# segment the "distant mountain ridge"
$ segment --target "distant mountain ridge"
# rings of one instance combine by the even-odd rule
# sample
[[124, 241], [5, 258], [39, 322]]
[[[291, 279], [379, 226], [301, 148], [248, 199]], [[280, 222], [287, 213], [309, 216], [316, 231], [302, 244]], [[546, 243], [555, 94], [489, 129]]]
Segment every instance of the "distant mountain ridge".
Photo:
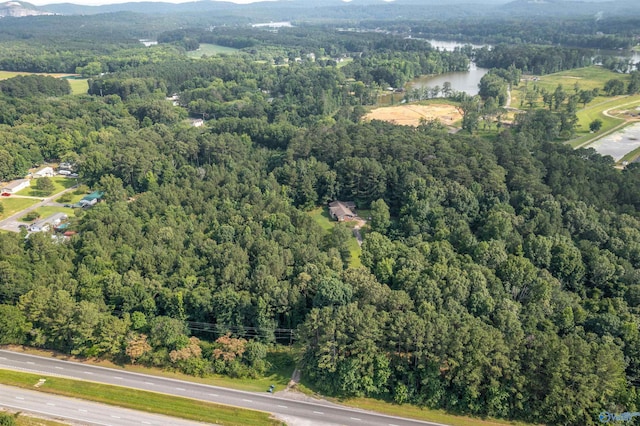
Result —
[[[465, 0], [449, 0], [445, 6], [441, 0], [324, 0], [320, 3], [316, 0], [287, 0], [265, 1], [249, 4], [238, 4], [225, 1], [201, 0], [179, 4], [149, 1], [123, 3], [98, 6], [89, 6], [70, 3], [52, 4], [40, 7], [25, 2], [11, 1], [0, 4], [0, 17], [7, 16], [15, 17], [54, 14], [65, 15], [90, 15], [120, 12], [130, 12], [142, 14], [196, 14], [203, 15], [213, 13], [246, 18], [250, 20], [259, 16], [269, 20], [293, 20], [360, 19], [438, 19], [455, 15], [461, 17], [490, 15], [499, 16], [510, 14], [524, 16], [530, 14], [555, 16], [588, 15], [603, 11], [608, 15], [624, 15], [635, 14], [640, 16], [640, 3], [636, 0]], [[450, 5], [456, 5], [453, 11]]]
[[7, 1], [9, 2], [0, 3], [0, 17], [23, 17], [27, 16], [50, 15], [54, 14], [54, 12], [43, 10], [29, 3], [17, 1]]

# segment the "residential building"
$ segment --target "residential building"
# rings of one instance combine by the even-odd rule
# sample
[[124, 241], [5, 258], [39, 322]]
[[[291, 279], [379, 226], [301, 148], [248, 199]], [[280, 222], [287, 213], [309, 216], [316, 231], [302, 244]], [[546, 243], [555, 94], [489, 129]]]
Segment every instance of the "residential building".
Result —
[[30, 185], [30, 180], [26, 179], [19, 179], [11, 182], [7, 184], [2, 187], [1, 192], [4, 193], [14, 194], [25, 188], [29, 187]]
[[29, 227], [30, 232], [42, 232], [50, 230], [53, 227], [57, 226], [69, 218], [65, 213], [56, 213], [51, 215], [46, 218], [39, 220], [33, 223]]
[[338, 221], [349, 221], [355, 218], [357, 215], [354, 210], [356, 206], [354, 202], [346, 201], [334, 201], [329, 204], [329, 213], [332, 218]]

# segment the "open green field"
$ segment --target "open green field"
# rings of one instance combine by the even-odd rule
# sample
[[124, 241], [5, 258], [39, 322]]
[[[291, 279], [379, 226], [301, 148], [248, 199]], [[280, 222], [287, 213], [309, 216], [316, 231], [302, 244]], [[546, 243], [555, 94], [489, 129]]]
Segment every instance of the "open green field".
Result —
[[39, 379], [45, 378], [46, 382], [37, 389], [42, 392], [94, 401], [126, 408], [182, 418], [197, 421], [223, 425], [276, 425], [280, 423], [270, 418], [268, 413], [243, 409], [157, 393], [95, 383], [25, 373], [6, 370], [0, 370], [0, 383], [32, 390]]
[[187, 56], [192, 58], [199, 59], [204, 55], [211, 56], [222, 54], [235, 54], [239, 52], [239, 49], [238, 49], [212, 44], [201, 43], [199, 49], [195, 51], [191, 51], [187, 53]]
[[[606, 69], [599, 66], [591, 66], [540, 76], [525, 76], [518, 87], [512, 88], [512, 101], [511, 106], [517, 108], [521, 108], [520, 102], [528, 88], [537, 87], [553, 93], [559, 84], [562, 84], [564, 91], [568, 93], [574, 93], [576, 82], [580, 90], [591, 90], [598, 88], [602, 91], [606, 82], [611, 79], [620, 79], [626, 83], [629, 78], [628, 75], [620, 74]], [[592, 103], [599, 101], [596, 98]], [[532, 81], [534, 77], [538, 81]], [[541, 106], [541, 100], [537, 103]]]
[[21, 195], [39, 197], [47, 197], [54, 194], [58, 193], [64, 190], [72, 187], [77, 184], [77, 179], [73, 178], [61, 177], [58, 176], [50, 178], [54, 186], [54, 190], [50, 193], [45, 193], [38, 191], [35, 187], [37, 179], [34, 179], [31, 184], [33, 185], [20, 191], [19, 191], [17, 195]]
[[[41, 75], [46, 75], [58, 78], [69, 75], [71, 74], [59, 73], [36, 73], [22, 72], [4, 71], [0, 71], [0, 80], [11, 78], [21, 75], [30, 75], [34, 74]], [[86, 94], [88, 90], [88, 79], [68, 79], [73, 95], [80, 94]]]
[[88, 80], [86, 79], [68, 79], [72, 92], [73, 95], [86, 94], [88, 91], [89, 86], [88, 84]]
[[0, 215], [0, 219], [4, 219], [9, 217], [16, 213], [25, 209], [37, 203], [39, 201], [35, 199], [20, 198], [10, 197], [2, 197], [0, 200], [0, 204], [4, 207], [4, 211]]

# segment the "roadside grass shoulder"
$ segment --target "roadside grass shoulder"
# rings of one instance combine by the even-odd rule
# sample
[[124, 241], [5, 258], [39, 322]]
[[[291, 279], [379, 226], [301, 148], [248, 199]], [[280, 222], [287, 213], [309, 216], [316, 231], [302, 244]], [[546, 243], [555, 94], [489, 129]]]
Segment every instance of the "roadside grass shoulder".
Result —
[[234, 378], [227, 376], [213, 374], [206, 377], [195, 377], [178, 372], [140, 365], [123, 364], [116, 364], [108, 360], [84, 359], [78, 359], [51, 351], [23, 346], [10, 346], [9, 350], [35, 355], [80, 362], [121, 371], [123, 370], [160, 377], [164, 377], [197, 383], [223, 387], [240, 390], [258, 392], [265, 392], [271, 384], [276, 385], [276, 391], [284, 389], [287, 385], [295, 368], [295, 352], [289, 347], [281, 346], [274, 350], [268, 351], [266, 360], [271, 366], [262, 377], [250, 378]]
[[45, 378], [46, 382], [37, 389], [43, 392], [98, 402], [126, 408], [221, 425], [276, 425], [281, 423], [270, 418], [268, 413], [238, 408], [175, 396], [96, 383], [79, 381], [44, 375], [38, 375], [7, 370], [0, 370], [0, 382], [4, 384], [32, 390], [39, 379]]
[[17, 426], [67, 426], [67, 423], [61, 423], [56, 421], [34, 417], [30, 416], [29, 414], [21, 413], [17, 413], [15, 418]]
[[9, 217], [16, 213], [25, 209], [37, 203], [39, 201], [35, 199], [19, 198], [8, 197], [4, 199], [4, 197], [0, 199], [0, 204], [2, 204], [4, 208], [3, 212], [0, 215], [0, 219], [4, 219]]
[[429, 409], [407, 404], [400, 405], [375, 399], [365, 398], [353, 398], [351, 399], [341, 400], [340, 403], [356, 408], [380, 412], [388, 415], [411, 418], [445, 424], [453, 426], [502, 426], [506, 425], [519, 426], [533, 426], [533, 424], [520, 422], [503, 420], [488, 418], [477, 418], [453, 415], [441, 410], [437, 410]]

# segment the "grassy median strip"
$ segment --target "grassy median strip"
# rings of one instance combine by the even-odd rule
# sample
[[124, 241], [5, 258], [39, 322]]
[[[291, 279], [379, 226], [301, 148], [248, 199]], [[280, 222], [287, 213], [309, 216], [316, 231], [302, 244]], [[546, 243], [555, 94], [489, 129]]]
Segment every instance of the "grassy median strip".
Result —
[[[186, 398], [116, 386], [81, 381], [5, 370], [0, 370], [0, 383], [7, 385], [91, 401], [142, 411], [182, 418], [184, 419], [223, 425], [277, 425], [282, 423], [270, 418], [268, 413], [215, 404]], [[38, 388], [33, 387], [39, 380], [45, 378], [46, 382]]]

